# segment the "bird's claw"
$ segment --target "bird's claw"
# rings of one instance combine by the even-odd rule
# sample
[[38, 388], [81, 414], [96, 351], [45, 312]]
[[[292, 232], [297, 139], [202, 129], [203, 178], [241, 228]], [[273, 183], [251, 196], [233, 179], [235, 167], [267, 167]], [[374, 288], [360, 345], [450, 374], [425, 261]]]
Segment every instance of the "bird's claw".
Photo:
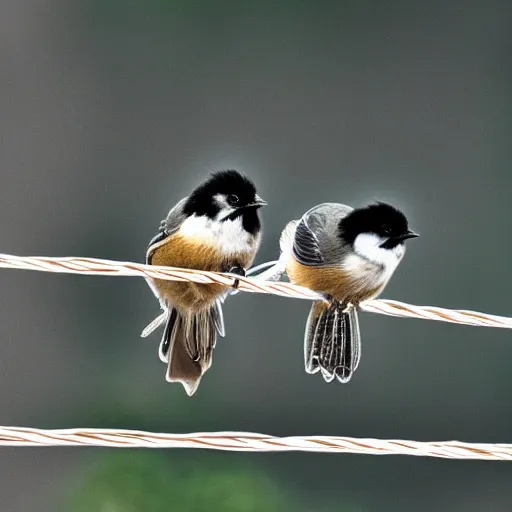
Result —
[[330, 308], [331, 307], [342, 307], [342, 313], [347, 313], [352, 309], [357, 307], [357, 305], [353, 303], [349, 302], [348, 303], [344, 303], [334, 298], [330, 295], [326, 294], [328, 295], [325, 295], [325, 299], [328, 303]]
[[352, 303], [347, 303], [342, 311], [343, 313], [347, 313], [351, 311], [354, 308], [356, 308], [356, 305]]
[[[244, 277], [246, 276], [246, 269], [240, 265], [235, 265], [228, 270], [228, 273], [238, 275]], [[233, 283], [231, 287], [237, 290], [239, 286], [239, 279], [235, 278]]]

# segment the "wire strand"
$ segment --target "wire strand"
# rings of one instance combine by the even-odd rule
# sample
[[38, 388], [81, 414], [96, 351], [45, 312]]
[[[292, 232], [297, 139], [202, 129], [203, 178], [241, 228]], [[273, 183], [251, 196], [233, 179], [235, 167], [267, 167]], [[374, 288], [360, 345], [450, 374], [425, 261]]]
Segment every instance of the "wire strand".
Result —
[[[238, 290], [247, 292], [271, 294], [285, 297], [312, 300], [325, 300], [323, 296], [309, 289], [285, 282], [280, 282], [220, 273], [171, 267], [157, 266], [92, 258], [70, 257], [28, 257], [0, 254], [0, 268], [20, 269], [73, 274], [120, 276], [137, 276], [146, 278], [193, 282], [205, 284], [221, 284], [231, 288], [238, 281]], [[512, 318], [465, 310], [454, 310], [430, 306], [418, 306], [387, 299], [369, 300], [359, 306], [369, 312], [393, 316], [441, 321], [474, 326], [512, 328]]]
[[405, 440], [320, 436], [304, 436], [276, 437], [257, 433], [229, 432], [180, 434], [155, 433], [133, 430], [91, 429], [83, 428], [52, 430], [18, 427], [0, 427], [0, 446], [95, 446], [125, 448], [197, 448], [228, 451], [263, 452], [277, 452], [292, 451], [342, 453], [377, 455], [401, 455], [422, 456], [453, 459], [512, 460], [512, 444], [467, 443], [456, 441], [426, 442]]

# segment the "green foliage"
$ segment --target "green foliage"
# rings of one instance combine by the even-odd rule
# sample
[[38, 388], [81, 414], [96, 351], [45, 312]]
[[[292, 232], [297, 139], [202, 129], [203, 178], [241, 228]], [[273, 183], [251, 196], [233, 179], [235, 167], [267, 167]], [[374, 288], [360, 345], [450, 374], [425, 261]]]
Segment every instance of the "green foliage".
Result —
[[[220, 457], [195, 457], [192, 464], [181, 457], [167, 458], [162, 452], [135, 450], [129, 450], [116, 453], [109, 452], [86, 475], [84, 480], [77, 486], [64, 510], [68, 512], [158, 512], [183, 511], [192, 512], [244, 512], [277, 511], [284, 512], [298, 509], [283, 494], [276, 483], [259, 470], [245, 467], [227, 467]], [[221, 464], [213, 464], [214, 460]]]

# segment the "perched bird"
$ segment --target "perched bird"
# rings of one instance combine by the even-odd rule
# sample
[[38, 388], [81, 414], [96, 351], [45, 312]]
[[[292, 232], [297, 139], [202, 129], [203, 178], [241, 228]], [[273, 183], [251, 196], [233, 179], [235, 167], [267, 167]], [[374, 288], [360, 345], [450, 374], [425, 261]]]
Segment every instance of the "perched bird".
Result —
[[361, 348], [357, 309], [361, 302], [377, 297], [383, 290], [405, 253], [405, 240], [419, 236], [408, 228], [408, 222], [404, 214], [388, 204], [378, 203], [357, 209], [338, 203], [325, 203], [312, 208], [298, 221], [291, 221], [285, 228], [281, 236], [281, 262], [291, 282], [324, 294], [327, 300], [314, 302], [306, 326], [304, 344], [305, 370], [311, 374], [321, 371], [324, 381], [331, 382], [334, 378], [343, 383], [349, 382], [359, 363]]
[[[161, 223], [159, 231], [151, 241], [147, 250], [146, 259], [147, 264], [168, 266], [220, 272], [229, 272], [245, 276], [245, 271], [252, 263], [260, 244], [261, 226], [257, 210], [266, 204], [257, 194], [254, 184], [246, 177], [234, 170], [226, 170], [214, 174], [175, 206]], [[166, 377], [169, 382], [181, 382], [190, 397], [197, 389], [202, 376], [210, 367], [217, 334], [224, 336], [222, 306], [227, 290], [226, 286], [153, 279], [147, 278], [148, 283], [159, 301], [164, 312], [144, 330], [142, 335], [146, 336], [164, 322], [165, 327], [159, 350], [160, 359], [168, 364]]]

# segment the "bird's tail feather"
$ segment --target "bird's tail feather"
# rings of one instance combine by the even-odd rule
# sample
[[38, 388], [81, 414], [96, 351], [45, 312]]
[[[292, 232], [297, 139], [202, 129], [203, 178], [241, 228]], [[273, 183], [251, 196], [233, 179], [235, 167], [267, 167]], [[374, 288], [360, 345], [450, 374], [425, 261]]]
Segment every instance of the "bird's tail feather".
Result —
[[167, 311], [163, 311], [160, 315], [147, 325], [142, 332], [140, 336], [143, 338], [147, 337], [164, 323], [165, 323], [167, 319], [168, 313]]
[[224, 335], [224, 326], [220, 301], [210, 308], [193, 313], [184, 312], [174, 309], [170, 311], [159, 350], [159, 357], [168, 364], [166, 379], [170, 382], [180, 382], [189, 396], [193, 395], [199, 386], [201, 378], [211, 365], [213, 350], [216, 344], [217, 334]]
[[325, 381], [330, 382], [336, 378], [340, 382], [345, 383], [350, 380], [359, 363], [361, 350], [361, 344], [357, 312], [353, 307], [347, 308], [344, 304], [334, 303], [329, 306], [319, 300], [313, 304], [309, 315], [305, 333], [304, 347], [305, 365], [306, 372], [313, 374], [320, 371]]

